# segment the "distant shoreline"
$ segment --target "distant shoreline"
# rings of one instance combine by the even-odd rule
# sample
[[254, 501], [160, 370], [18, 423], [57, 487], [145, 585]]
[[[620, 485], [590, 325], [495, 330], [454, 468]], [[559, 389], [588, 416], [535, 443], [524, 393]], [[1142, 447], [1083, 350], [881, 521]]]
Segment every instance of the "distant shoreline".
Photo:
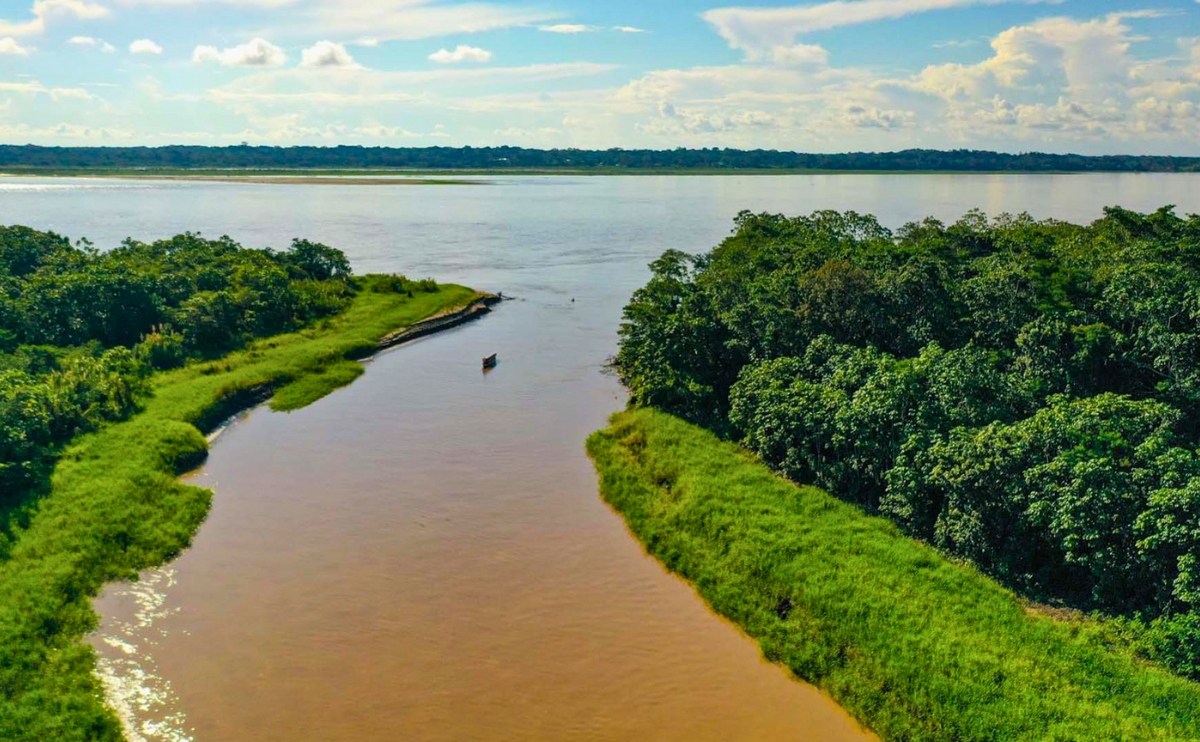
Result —
[[285, 174], [262, 171], [224, 172], [177, 170], [166, 171], [90, 170], [69, 171], [49, 170], [23, 170], [12, 169], [0, 173], [0, 177], [81, 178], [100, 179], [250, 183], [266, 185], [349, 185], [370, 186], [393, 185], [421, 186], [456, 185], [486, 185], [487, 181], [425, 177], [421, 174], [380, 173], [376, 175], [360, 172], [348, 172], [343, 173], [320, 171], [311, 172], [295, 171]]
[[556, 168], [493, 168], [453, 170], [389, 169], [238, 170], [186, 169], [77, 169], [7, 168], [0, 172], [0, 177], [70, 178], [245, 183], [269, 185], [353, 185], [370, 186], [393, 185], [417, 186], [460, 185], [489, 185], [489, 181], [476, 179], [481, 176], [531, 177], [536, 176], [585, 177], [614, 176], [646, 177], [661, 176], [735, 176], [922, 175], [1007, 175], [1016, 176], [1039, 175], [1140, 174], [1167, 175], [1196, 175], [1200, 173], [1180, 171], [1078, 170], [959, 170], [783, 169], [727, 168], [717, 169], [695, 168], [596, 168], [578, 169]]
[[264, 146], [245, 144], [230, 146], [198, 146], [194, 145], [70, 147], [0, 144], [0, 170], [35, 173], [126, 172], [273, 172], [280, 175], [324, 173], [406, 174], [455, 176], [496, 173], [550, 175], [740, 174], [918, 173], [1200, 172], [1200, 157], [1126, 154], [1092, 155], [1037, 152], [1008, 153], [983, 150], [906, 149], [897, 151], [825, 153], [755, 149], [706, 148], [630, 149], [530, 148], [510, 146], [402, 147], [348, 145], [318, 146]]

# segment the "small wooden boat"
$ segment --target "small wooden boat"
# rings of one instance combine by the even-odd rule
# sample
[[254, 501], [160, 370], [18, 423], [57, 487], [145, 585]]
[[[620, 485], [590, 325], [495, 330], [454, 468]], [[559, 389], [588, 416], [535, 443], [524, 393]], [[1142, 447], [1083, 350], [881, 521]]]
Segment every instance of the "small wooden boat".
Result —
[[482, 361], [482, 365], [483, 369], [490, 369], [496, 366], [498, 361], [497, 354], [493, 354], [483, 358]]

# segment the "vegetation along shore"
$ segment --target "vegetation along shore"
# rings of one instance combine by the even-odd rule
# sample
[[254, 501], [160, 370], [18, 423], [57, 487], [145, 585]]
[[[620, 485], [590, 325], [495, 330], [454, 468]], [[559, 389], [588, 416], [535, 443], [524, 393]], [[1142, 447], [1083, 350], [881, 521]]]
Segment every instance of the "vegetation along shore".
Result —
[[179, 482], [176, 476], [200, 463], [208, 451], [204, 433], [234, 412], [269, 398], [275, 410], [302, 408], [362, 374], [361, 359], [402, 328], [447, 327], [478, 315], [494, 298], [463, 287], [393, 276], [353, 276], [344, 255], [334, 248], [299, 240], [284, 252], [246, 249], [226, 238], [211, 241], [190, 233], [154, 243], [132, 242], [103, 254], [55, 235], [14, 226], [0, 231], [0, 476], [0, 738], [20, 740], [119, 740], [123, 736], [115, 716], [104, 707], [91, 649], [79, 640], [97, 623], [90, 600], [105, 582], [135, 577], [139, 570], [163, 563], [184, 549], [209, 510], [211, 492]]
[[958, 564], [902, 534], [897, 527], [812, 487], [798, 487], [781, 479], [740, 448], [679, 419], [649, 408], [615, 415], [611, 428], [593, 435], [587, 445], [601, 475], [601, 494], [624, 518], [652, 555], [693, 583], [712, 608], [731, 619], [760, 643], [764, 654], [825, 691], [885, 740], [1014, 742], [1190, 740], [1200, 738], [1200, 686], [1139, 662], [1126, 652], [1107, 648], [1100, 627], [1061, 623], [1028, 612], [1017, 597], [971, 567]]
[[1059, 172], [1200, 172], [1200, 157], [1125, 155], [1094, 156], [1033, 152], [1009, 153], [974, 150], [910, 149], [892, 152], [809, 153], [761, 149], [745, 150], [717, 147], [698, 149], [539, 149], [509, 146], [479, 147], [250, 146], [74, 147], [45, 147], [30, 145], [0, 145], [0, 172], [76, 172], [91, 170], [185, 171], [190, 170], [320, 170], [327, 171], [374, 170], [517, 172], [623, 174], [627, 173], [746, 172]]
[[[652, 552], [693, 581], [710, 602], [760, 639], [767, 654], [824, 687], [889, 740], [1194, 739], [1200, 731], [1200, 595], [1200, 217], [1179, 218], [1169, 206], [1148, 215], [1111, 207], [1091, 226], [973, 212], [950, 226], [929, 218], [892, 232], [865, 214], [821, 212], [802, 217], [742, 213], [730, 238], [704, 256], [670, 251], [652, 265], [652, 278], [627, 304], [616, 366], [636, 405], [658, 408], [735, 443], [792, 481], [817, 484], [838, 499], [776, 480], [718, 438], [657, 413], [622, 416], [590, 442], [605, 493]], [[1074, 619], [1062, 625], [1026, 614], [1021, 599]]]
[[162, 170], [110, 169], [12, 169], [8, 172], [0, 172], [0, 177], [86, 178], [153, 181], [188, 181], [269, 185], [437, 186], [444, 185], [486, 185], [487, 181], [476, 179], [433, 177], [438, 174], [397, 171], [311, 171], [303, 170], [283, 171], [175, 169]]

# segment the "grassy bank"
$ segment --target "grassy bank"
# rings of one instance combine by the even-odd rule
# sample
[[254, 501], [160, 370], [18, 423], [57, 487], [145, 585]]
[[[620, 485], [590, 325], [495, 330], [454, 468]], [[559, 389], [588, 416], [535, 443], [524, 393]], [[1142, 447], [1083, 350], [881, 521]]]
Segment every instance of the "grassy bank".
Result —
[[1087, 623], [1065, 624], [1028, 612], [1014, 595], [971, 568], [948, 561], [932, 549], [903, 536], [896, 527], [812, 487], [798, 487], [778, 478], [743, 450], [664, 413], [643, 409], [615, 415], [611, 427], [590, 437], [587, 447], [600, 472], [602, 496], [621, 513], [647, 550], [691, 582], [714, 609], [738, 623], [759, 642], [765, 655], [819, 686], [886, 740], [1021, 741], [1200, 740], [1200, 687], [1107, 648]]
[[356, 378], [362, 368], [352, 360], [369, 354], [387, 332], [468, 303], [479, 295], [465, 287], [446, 285], [435, 291], [413, 294], [360, 292], [346, 311], [307, 330], [264, 339], [221, 359], [153, 376], [153, 393], [136, 416], [75, 440], [58, 461], [48, 491], [37, 504], [25, 528], [0, 541], [0, 739], [45, 742], [122, 739], [117, 719], [104, 707], [99, 684], [93, 675], [94, 653], [79, 640], [96, 625], [91, 599], [105, 582], [134, 577], [139, 570], [158, 565], [180, 553], [209, 511], [211, 492], [179, 482], [176, 476], [203, 461], [208, 447], [203, 433], [233, 412], [274, 393], [273, 407], [296, 410]]

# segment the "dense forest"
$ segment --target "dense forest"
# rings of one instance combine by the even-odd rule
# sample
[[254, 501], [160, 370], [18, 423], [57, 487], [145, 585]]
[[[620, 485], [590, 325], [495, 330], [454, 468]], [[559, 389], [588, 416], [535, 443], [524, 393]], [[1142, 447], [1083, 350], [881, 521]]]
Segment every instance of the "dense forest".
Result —
[[1102, 613], [1129, 631], [1144, 654], [1196, 679], [1200, 671], [1200, 217], [1181, 218], [1169, 207], [1147, 215], [1112, 207], [1091, 226], [1005, 215], [992, 219], [977, 211], [950, 225], [929, 218], [891, 232], [870, 216], [826, 211], [800, 217], [742, 213], [731, 236], [704, 256], [671, 251], [652, 264], [652, 277], [626, 307], [616, 366], [635, 403], [660, 408], [737, 440], [794, 481], [817, 483], [835, 495], [896, 522], [908, 533], [955, 557], [967, 558], [999, 580], [1038, 601]]
[[52, 147], [0, 145], [0, 167], [15, 169], [344, 169], [399, 168], [450, 170], [456, 169], [685, 170], [783, 170], [1057, 172], [1200, 172], [1200, 158], [1120, 155], [1100, 156], [1035, 153], [1010, 154], [982, 151], [905, 150], [900, 152], [821, 154], [765, 150], [704, 149], [636, 150], [531, 149], [516, 147], [440, 147], [400, 148], [349, 146], [321, 147], [226, 146], [100, 147]]
[[0, 560], [6, 552], [8, 527], [47, 480], [58, 447], [79, 433], [132, 413], [150, 370], [182, 366], [188, 359], [213, 357], [238, 347], [250, 339], [292, 329], [343, 309], [355, 290], [347, 258], [335, 248], [298, 239], [284, 252], [243, 248], [229, 238], [211, 240], [192, 233], [150, 243], [129, 240], [117, 249], [101, 254], [86, 242], [74, 244], [60, 235], [17, 226], [0, 228]]

